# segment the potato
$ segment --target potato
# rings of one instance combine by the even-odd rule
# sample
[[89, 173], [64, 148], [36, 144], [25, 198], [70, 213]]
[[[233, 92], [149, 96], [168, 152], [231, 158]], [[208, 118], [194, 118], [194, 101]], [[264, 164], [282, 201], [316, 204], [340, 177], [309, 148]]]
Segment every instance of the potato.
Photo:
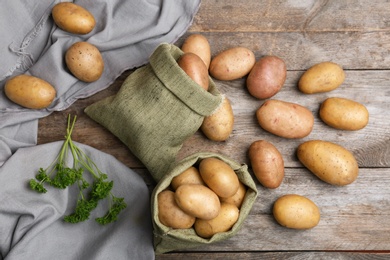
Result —
[[245, 185], [240, 181], [239, 184], [239, 188], [235, 194], [233, 196], [225, 198], [220, 198], [221, 203], [223, 202], [235, 205], [238, 209], [240, 209], [245, 197], [247, 189]]
[[168, 190], [164, 190], [158, 194], [157, 201], [158, 199], [158, 216], [161, 223], [166, 226], [176, 229], [184, 229], [192, 227], [195, 222], [196, 218], [184, 212], [177, 204], [175, 200], [175, 195], [173, 191]]
[[65, 57], [65, 61], [68, 68], [73, 75], [80, 80], [86, 82], [92, 82], [98, 80], [101, 76], [103, 72], [104, 68], [104, 62], [100, 52], [95, 46], [87, 42], [75, 42], [66, 52]]
[[202, 178], [209, 188], [213, 191], [220, 197], [225, 198], [233, 196], [237, 191], [239, 187], [239, 180], [236, 173], [234, 171], [228, 164], [221, 160], [217, 158], [210, 157], [202, 160], [199, 165], [199, 171]]
[[200, 34], [192, 34], [186, 38], [181, 48], [184, 53], [193, 53], [199, 56], [203, 61], [208, 69], [209, 69], [211, 58], [211, 54], [210, 45], [206, 37]]
[[206, 219], [206, 220], [215, 218], [219, 214], [220, 208], [220, 202], [218, 196], [209, 188], [203, 185], [193, 184], [183, 184], [178, 187], [175, 193], [175, 200], [178, 205], [183, 211], [192, 216], [202, 219]]
[[319, 114], [320, 118], [328, 125], [337, 129], [346, 130], [359, 130], [363, 128], [368, 124], [369, 118], [369, 113], [365, 106], [355, 101], [343, 98], [332, 97], [327, 99], [322, 103], [320, 107]]
[[193, 53], [184, 53], [178, 60], [177, 62], [180, 67], [185, 71], [188, 76], [205, 90], [207, 91], [209, 86], [209, 77], [208, 70], [204, 63], [201, 59], [200, 57]]
[[351, 152], [339, 145], [331, 142], [319, 140], [310, 140], [312, 141], [307, 141], [299, 145], [297, 151], [297, 156], [300, 162], [319, 178], [325, 182], [334, 185], [342, 186], [347, 185], [353, 182], [357, 179], [359, 170], [357, 161]]
[[280, 58], [276, 56], [265, 56], [257, 61], [247, 77], [246, 84], [248, 90], [251, 95], [259, 99], [265, 99], [269, 98], [273, 96], [280, 91], [285, 82], [287, 73], [285, 61]]
[[304, 196], [293, 194], [288, 194], [278, 198], [274, 204], [273, 209], [273, 215], [276, 221], [281, 225], [288, 228], [297, 229], [309, 229], [315, 227], [319, 223], [320, 219], [320, 211], [316, 204], [312, 201]]
[[250, 72], [256, 61], [254, 53], [250, 50], [244, 47], [234, 47], [221, 52], [214, 57], [211, 61], [209, 71], [211, 76], [219, 80], [233, 80], [241, 78], [245, 76]]
[[88, 11], [84, 8], [79, 5], [73, 3], [67, 2], [62, 2], [55, 5], [52, 10], [52, 16], [55, 23], [58, 27], [65, 31], [75, 34], [87, 34], [92, 31], [96, 23], [93, 15]]
[[217, 233], [229, 231], [237, 221], [239, 217], [239, 209], [235, 205], [227, 203], [221, 203], [221, 207], [220, 212], [216, 218], [209, 220], [196, 219], [194, 226], [195, 231], [197, 235], [203, 238], [209, 238], [213, 236], [213, 235]]
[[172, 179], [171, 184], [172, 187], [175, 191], [180, 185], [187, 184], [196, 184], [205, 185], [205, 184], [197, 168], [193, 166], [184, 171], [180, 174], [176, 176]]
[[205, 117], [200, 128], [201, 130], [207, 138], [213, 141], [217, 141], [219, 142], [227, 140], [231, 134], [233, 130], [234, 124], [234, 117], [233, 110], [231, 106], [230, 102], [227, 97], [224, 97], [221, 106], [217, 110], [217, 111], [210, 115]]
[[278, 149], [271, 143], [264, 140], [259, 140], [254, 142], [250, 145], [248, 153], [252, 169], [257, 179], [264, 187], [273, 189], [279, 187], [283, 180], [284, 176], [284, 161], [282, 156]]
[[335, 89], [339, 87], [343, 83], [345, 79], [345, 75], [344, 71], [341, 66], [335, 63], [331, 62], [323, 62], [313, 66], [303, 73], [299, 81], [298, 86], [303, 93], [310, 94], [323, 92], [327, 92]]
[[266, 100], [260, 107], [256, 112], [256, 116], [259, 124], [263, 129], [271, 133], [281, 137], [288, 138], [302, 138], [308, 136], [311, 132], [313, 128], [314, 124], [314, 117], [311, 111], [304, 107], [300, 105], [293, 103], [277, 100]]
[[54, 87], [50, 84], [44, 80], [30, 75], [23, 74], [14, 77], [8, 80], [5, 84], [4, 90], [6, 95], [10, 100], [19, 105], [27, 108], [36, 109], [42, 109], [47, 107], [51, 104], [54, 99], [56, 95], [56, 91]]

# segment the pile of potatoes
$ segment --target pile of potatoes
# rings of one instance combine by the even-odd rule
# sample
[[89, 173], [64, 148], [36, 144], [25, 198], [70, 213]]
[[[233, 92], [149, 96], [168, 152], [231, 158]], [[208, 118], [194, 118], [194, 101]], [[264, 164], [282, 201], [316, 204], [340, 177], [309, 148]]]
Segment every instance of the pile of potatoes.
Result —
[[[23, 74], [10, 78], [5, 85], [5, 94], [11, 101], [23, 107], [33, 109], [40, 109], [47, 108], [53, 101], [56, 95], [56, 90], [49, 82], [31, 75]], [[75, 43], [69, 47], [65, 54], [65, 62], [70, 72], [78, 79], [85, 82], [92, 82], [98, 80], [101, 76], [104, 70], [104, 62], [101, 54], [97, 47], [87, 42], [82, 41]], [[96, 24], [94, 16], [88, 11], [79, 5], [69, 2], [62, 2], [55, 5], [52, 9], [52, 16], [56, 25], [61, 29], [72, 34], [87, 34], [91, 32]]]
[[[246, 87], [250, 95], [260, 100], [264, 100], [256, 112], [256, 116], [259, 126], [266, 131], [283, 138], [290, 139], [298, 139], [306, 137], [312, 132], [314, 125], [314, 115], [309, 109], [299, 104], [271, 98], [281, 90], [286, 80], [287, 70], [284, 60], [274, 55], [268, 55], [256, 60], [254, 53], [245, 47], [235, 47], [222, 51], [211, 58], [209, 41], [203, 36], [198, 34], [192, 34], [184, 41], [182, 48], [183, 52], [196, 54], [206, 65], [201, 67], [205, 77], [210, 76], [218, 80], [228, 81], [246, 77]], [[352, 153], [340, 145], [322, 140], [312, 140], [301, 143], [297, 149], [297, 157], [302, 164], [321, 180], [330, 184], [340, 186], [347, 185], [355, 181], [358, 175], [358, 164]], [[284, 165], [283, 156], [273, 144], [265, 140], [257, 140], [251, 144], [248, 150], [248, 155], [253, 172], [260, 184], [267, 188], [274, 189], [280, 186], [284, 177]], [[338, 97], [331, 97], [324, 100], [319, 109], [319, 117], [323, 122], [331, 127], [341, 130], [355, 131], [363, 128], [368, 124], [369, 114], [365, 106], [355, 101]], [[283, 226], [300, 229], [312, 228], [318, 224], [320, 217], [320, 212], [317, 206], [309, 199], [296, 194], [288, 194], [275, 201], [273, 213], [277, 222]], [[326, 61], [313, 66], [303, 73], [298, 84], [300, 92], [307, 95], [332, 91], [340, 86], [345, 80], [345, 74], [343, 68], [338, 64]], [[233, 130], [234, 116], [229, 101], [225, 97], [226, 102], [215, 114], [205, 118], [201, 130], [211, 141], [224, 141], [228, 139]]]
[[158, 210], [158, 216], [161, 223], [166, 226], [175, 229], [185, 229], [194, 228], [197, 235], [203, 238], [209, 238], [217, 233], [229, 231], [237, 221], [239, 217], [239, 212], [245, 196], [247, 188], [238, 178], [234, 170], [226, 163], [220, 159], [211, 157], [200, 160], [199, 165], [193, 165], [183, 172], [173, 178], [169, 187], [158, 194], [157, 198]]

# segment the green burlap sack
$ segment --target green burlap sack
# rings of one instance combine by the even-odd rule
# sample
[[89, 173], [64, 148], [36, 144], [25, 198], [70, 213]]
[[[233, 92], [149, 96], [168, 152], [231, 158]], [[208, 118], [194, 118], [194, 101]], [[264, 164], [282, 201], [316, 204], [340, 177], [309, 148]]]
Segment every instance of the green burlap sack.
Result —
[[177, 64], [177, 60], [183, 53], [179, 48], [170, 44], [164, 43], [159, 45], [150, 57], [149, 64], [138, 69], [127, 77], [120, 89], [115, 96], [108, 97], [89, 106], [85, 110], [86, 114], [117, 136], [143, 163], [157, 182], [175, 165], [176, 156], [185, 140], [196, 132], [202, 124], [204, 117], [210, 115], [219, 107], [223, 98], [210, 77], [209, 82], [209, 91], [205, 91], [188, 76]]
[[[153, 191], [151, 205], [154, 234], [154, 245], [156, 254], [160, 254], [171, 251], [196, 247], [201, 245], [208, 244], [227, 239], [231, 237], [237, 233], [243, 224], [251, 209], [257, 196], [257, 189], [253, 179], [248, 170], [245, 164], [242, 165], [227, 157], [219, 154], [203, 152], [204, 153], [196, 153], [187, 157], [178, 163], [174, 169], [164, 176]], [[242, 205], [240, 209], [240, 213], [238, 221], [235, 224], [230, 231], [218, 233], [213, 236], [209, 239], [205, 239], [198, 236], [193, 228], [187, 229], [176, 229], [168, 228], [159, 221], [158, 214], [157, 195], [162, 191], [169, 188], [172, 178], [178, 175], [193, 165], [197, 167], [201, 160], [210, 157], [218, 158], [222, 160], [232, 167], [241, 182], [247, 186], [247, 191]]]

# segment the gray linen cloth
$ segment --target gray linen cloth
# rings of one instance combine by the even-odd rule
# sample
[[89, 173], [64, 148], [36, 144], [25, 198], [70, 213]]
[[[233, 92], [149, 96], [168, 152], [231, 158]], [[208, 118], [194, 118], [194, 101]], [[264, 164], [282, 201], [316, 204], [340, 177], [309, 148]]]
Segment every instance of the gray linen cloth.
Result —
[[[94, 15], [97, 23], [93, 31], [86, 35], [74, 35], [57, 28], [50, 15], [52, 7], [60, 0], [14, 0], [1, 2], [0, 13], [0, 166], [0, 259], [12, 260], [29, 259], [153, 259], [152, 234], [149, 195], [145, 183], [137, 174], [117, 161], [112, 157], [82, 144], [82, 147], [115, 182], [114, 192], [124, 197], [129, 206], [116, 223], [102, 227], [92, 220], [74, 225], [64, 223], [62, 217], [67, 214], [74, 200], [74, 194], [70, 192], [71, 188], [64, 190], [50, 190], [45, 194], [37, 194], [29, 190], [27, 184], [28, 180], [34, 176], [38, 167], [44, 167], [57, 154], [61, 141], [37, 146], [38, 119], [46, 116], [53, 112], [66, 109], [78, 99], [88, 97], [106, 88], [124, 71], [144, 65], [156, 47], [163, 42], [172, 43], [185, 33], [200, 5], [200, 0], [77, 0], [73, 2], [84, 7]], [[56, 88], [57, 97], [49, 108], [40, 110], [25, 109], [7, 99], [3, 90], [5, 82], [11, 77], [23, 73], [45, 79]], [[69, 73], [64, 62], [64, 53], [76, 41], [86, 41], [94, 45], [101, 51], [105, 64], [105, 69], [101, 79], [92, 83], [86, 83], [79, 81]], [[104, 209], [97, 208], [97, 214]]]
[[[29, 180], [34, 177], [40, 167], [45, 168], [54, 160], [60, 150], [62, 141], [47, 144], [21, 148], [0, 168], [0, 259], [13, 260], [29, 259], [34, 260], [113, 259], [117, 260], [138, 259], [154, 259], [149, 191], [143, 179], [136, 173], [110, 155], [104, 153], [85, 145], [77, 144], [97, 165], [101, 171], [108, 175], [108, 179], [114, 181], [113, 194], [118, 197], [123, 197], [128, 207], [119, 214], [117, 221], [103, 226], [97, 223], [93, 218], [103, 216], [107, 210], [107, 201], [101, 201], [96, 209], [92, 212], [89, 220], [75, 224], [63, 222], [63, 216], [72, 213], [77, 199], [78, 189], [74, 185], [63, 190], [46, 186], [48, 191], [44, 194], [38, 193], [30, 189], [28, 185]], [[69, 167], [72, 162], [69, 157]]]
[[[60, 1], [48, 0], [14, 0], [12, 1], [3, 1], [0, 10], [0, 55], [1, 59], [0, 70], [0, 166], [20, 147], [35, 145], [37, 141], [38, 118], [44, 117], [55, 111], [63, 110], [67, 108], [78, 99], [90, 96], [107, 87], [122, 73], [126, 70], [144, 65], [155, 48], [162, 42], [173, 43], [188, 29], [200, 4], [200, 0], [108, 0], [79, 0], [74, 2], [82, 6], [92, 13], [96, 20], [96, 25], [93, 31], [86, 35], [76, 35], [68, 33], [56, 27], [50, 15], [52, 7]], [[13, 76], [23, 73], [29, 74], [46, 80], [57, 89], [57, 97], [49, 108], [41, 110], [25, 109], [13, 103], [6, 98], [3, 90], [6, 80]], [[64, 53], [76, 41], [86, 41], [94, 45], [101, 51], [105, 64], [105, 69], [102, 76], [98, 81], [91, 83], [86, 83], [79, 81], [69, 73], [64, 62]]]

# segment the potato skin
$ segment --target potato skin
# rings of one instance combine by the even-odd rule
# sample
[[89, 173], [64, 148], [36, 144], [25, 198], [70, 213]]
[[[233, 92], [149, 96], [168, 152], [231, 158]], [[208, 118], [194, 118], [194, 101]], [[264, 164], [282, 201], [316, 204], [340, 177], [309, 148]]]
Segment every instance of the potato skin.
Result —
[[339, 87], [343, 83], [345, 79], [345, 75], [344, 71], [341, 66], [335, 63], [331, 62], [323, 62], [315, 65], [310, 68], [305, 72], [304, 72], [299, 81], [298, 86], [300, 90], [304, 93], [309, 94], [317, 93], [326, 92], [333, 90]]
[[209, 76], [208, 71], [206, 66], [202, 60], [199, 56], [193, 53], [184, 53], [178, 60], [177, 62], [178, 64], [188, 76], [205, 90], [207, 91], [209, 86]]
[[187, 184], [196, 184], [205, 185], [205, 184], [197, 168], [193, 166], [191, 166], [191, 167], [184, 171], [180, 174], [176, 176], [172, 179], [171, 184], [172, 187], [175, 191], [180, 185]]
[[47, 107], [51, 104], [54, 99], [56, 95], [56, 91], [54, 87], [50, 84], [44, 80], [30, 75], [23, 74], [14, 77], [8, 80], [5, 85], [4, 90], [7, 97], [12, 101], [17, 104], [27, 108], [36, 109], [42, 109]]
[[273, 215], [276, 221], [281, 225], [288, 228], [297, 229], [309, 229], [315, 227], [319, 223], [320, 219], [320, 211], [316, 204], [312, 201], [304, 196], [293, 194], [288, 194], [278, 198], [274, 204], [273, 209]]
[[201, 130], [207, 138], [213, 141], [221, 142], [227, 140], [230, 136], [233, 130], [234, 124], [234, 117], [233, 110], [231, 106], [230, 102], [227, 97], [224, 97], [221, 105], [216, 112], [210, 115], [205, 117], [200, 128]]
[[359, 130], [363, 128], [368, 124], [369, 118], [369, 112], [365, 106], [355, 101], [343, 98], [334, 97], [328, 98], [321, 104], [319, 112], [320, 118], [328, 125], [332, 127], [337, 129], [354, 131], [355, 130]]
[[233, 196], [237, 191], [239, 187], [239, 180], [236, 173], [234, 171], [228, 164], [221, 160], [217, 158], [209, 157], [202, 160], [199, 165], [199, 171], [202, 178], [209, 188], [215, 192], [219, 197], [225, 198]]
[[58, 27], [65, 31], [75, 34], [87, 34], [92, 31], [96, 24], [94, 17], [91, 13], [81, 6], [73, 3], [67, 2], [62, 2], [55, 5], [52, 10], [52, 16], [54, 21]]
[[196, 219], [194, 226], [195, 231], [198, 236], [205, 238], [209, 238], [213, 236], [213, 235], [217, 233], [229, 231], [237, 221], [239, 217], [239, 209], [235, 205], [227, 203], [221, 203], [221, 208], [220, 212], [216, 218], [209, 220]]
[[240, 209], [244, 200], [247, 189], [247, 188], [240, 180], [239, 184], [239, 188], [235, 194], [233, 196], [225, 198], [220, 198], [221, 203], [223, 202], [235, 205], [238, 209]]
[[208, 220], [214, 218], [219, 214], [220, 208], [220, 202], [218, 196], [209, 188], [203, 185], [193, 184], [183, 184], [178, 187], [175, 193], [175, 200], [178, 205], [182, 210], [188, 214], [197, 218], [204, 219]]
[[100, 52], [95, 46], [87, 42], [75, 42], [66, 52], [65, 57], [65, 61], [68, 68], [73, 75], [80, 80], [86, 82], [92, 82], [98, 80], [101, 76], [103, 72], [104, 68], [104, 62]]
[[177, 204], [175, 200], [175, 195], [173, 191], [168, 190], [164, 190], [158, 194], [158, 216], [161, 223], [168, 227], [176, 229], [184, 229], [192, 227], [195, 222], [195, 217], [192, 216], [184, 212]]
[[209, 69], [211, 58], [211, 50], [209, 42], [206, 37], [200, 34], [192, 34], [186, 38], [181, 48], [184, 53], [193, 53], [197, 55], [202, 59], [205, 64], [207, 69]]
[[233, 80], [241, 78], [245, 76], [250, 72], [256, 61], [254, 53], [250, 50], [244, 47], [233, 47], [217, 54], [211, 61], [209, 69], [210, 75], [216, 79], [221, 80], [227, 80], [225, 81]]
[[357, 179], [359, 170], [357, 161], [351, 152], [339, 145], [331, 142], [319, 140], [310, 140], [299, 145], [297, 151], [297, 156], [300, 162], [321, 180], [330, 184], [340, 186], [348, 185]]
[[284, 176], [284, 161], [282, 156], [278, 149], [271, 143], [264, 140], [259, 140], [254, 142], [250, 145], [248, 153], [252, 169], [255, 175], [258, 180], [264, 187], [272, 189], [279, 187], [283, 180]]
[[260, 59], [256, 62], [249, 74], [246, 81], [246, 85], [248, 90], [251, 95], [259, 99], [266, 99], [271, 97], [278, 93], [284, 84], [286, 79], [287, 71], [285, 62], [280, 58], [276, 56], [265, 56]]
[[313, 128], [314, 124], [314, 117], [311, 111], [304, 107], [298, 104], [283, 101], [279, 100], [266, 100], [260, 107], [256, 112], [256, 116], [259, 124], [263, 129], [271, 133], [281, 137], [288, 138], [302, 138], [308, 136], [311, 132]]

